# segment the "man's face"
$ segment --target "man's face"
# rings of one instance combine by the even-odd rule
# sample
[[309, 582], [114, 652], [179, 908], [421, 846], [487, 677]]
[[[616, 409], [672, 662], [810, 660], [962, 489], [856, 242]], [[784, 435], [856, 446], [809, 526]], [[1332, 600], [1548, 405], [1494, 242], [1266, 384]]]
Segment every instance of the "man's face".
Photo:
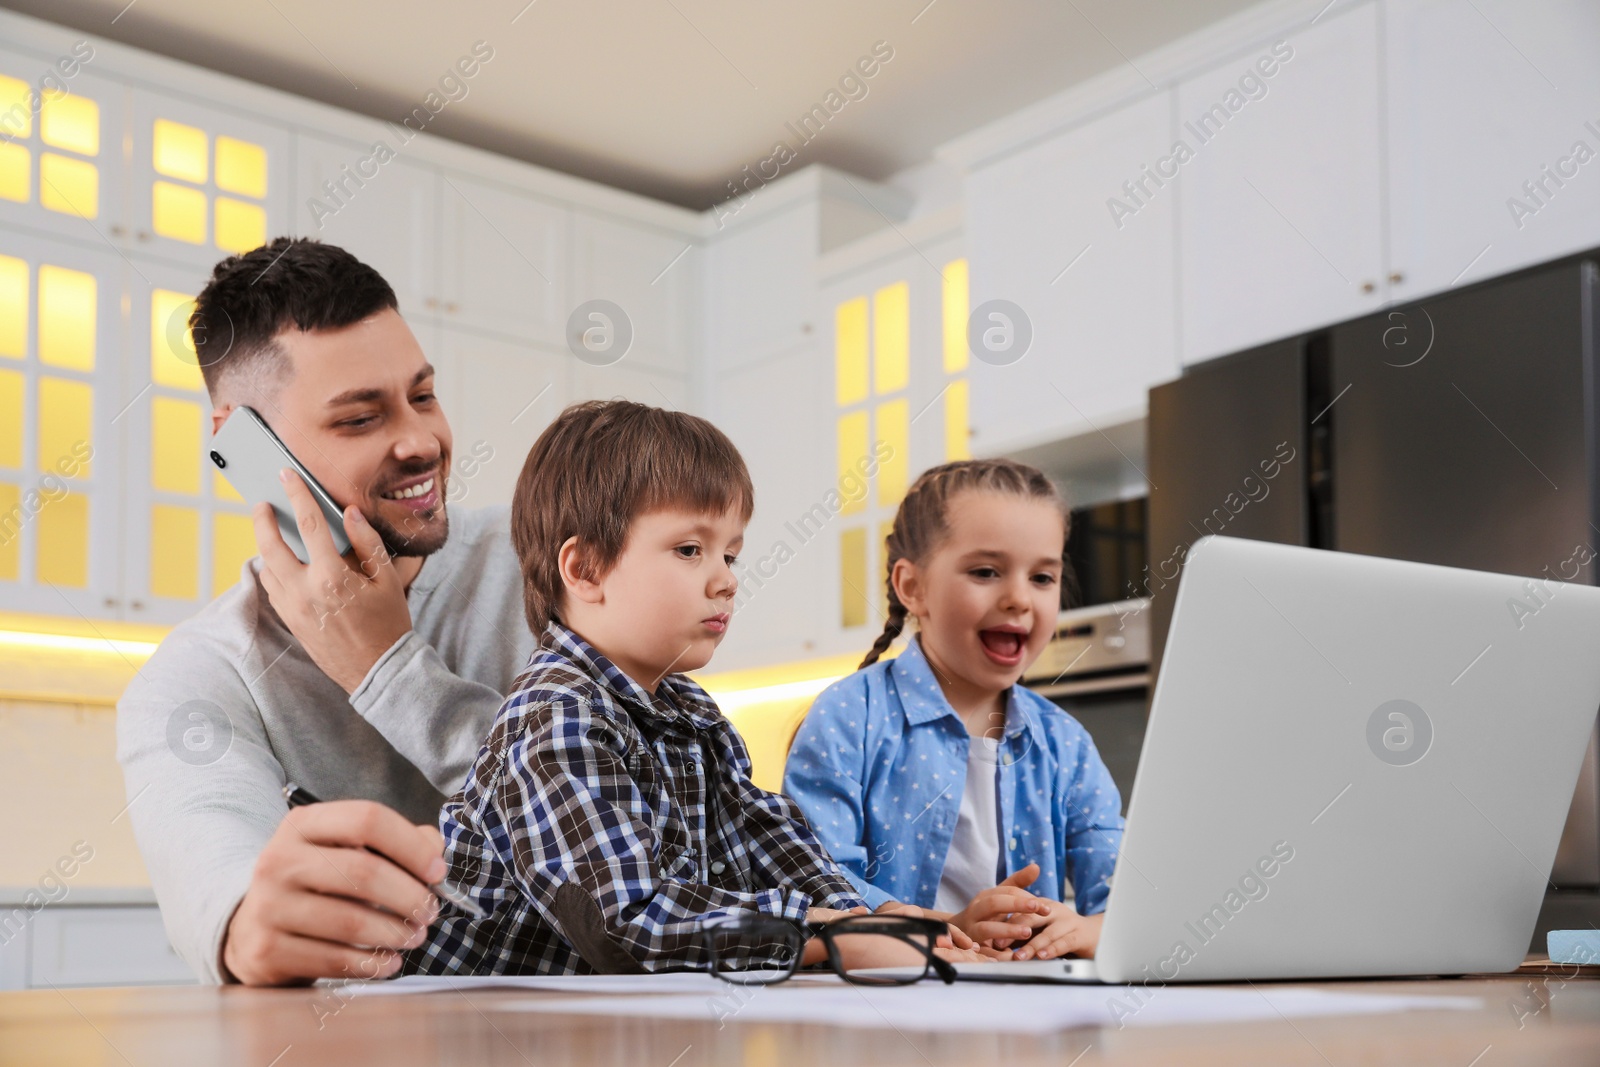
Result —
[[[355, 505], [380, 535], [391, 555], [421, 557], [439, 550], [449, 535], [445, 496], [452, 444], [451, 431], [434, 391], [434, 371], [407, 325], [395, 310], [384, 310], [346, 328], [303, 332], [290, 328], [275, 338], [289, 359], [290, 371], [281, 385], [263, 387], [264, 392], [236, 400], [254, 407], [341, 507]], [[233, 406], [231, 402], [213, 418], [217, 426]]]

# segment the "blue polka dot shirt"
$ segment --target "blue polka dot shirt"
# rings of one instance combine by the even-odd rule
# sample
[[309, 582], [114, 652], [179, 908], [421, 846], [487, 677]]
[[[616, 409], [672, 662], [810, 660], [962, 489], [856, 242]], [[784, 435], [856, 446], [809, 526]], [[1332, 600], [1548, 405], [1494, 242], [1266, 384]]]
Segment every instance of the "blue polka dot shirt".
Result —
[[[801, 807], [814, 830], [872, 909], [890, 900], [932, 908], [957, 820], [965, 782], [970, 737], [960, 717], [947, 701], [915, 637], [897, 658], [875, 663], [830, 686], [817, 697], [797, 733], [786, 764], [784, 791]], [[1034, 862], [1042, 869], [1030, 891], [1059, 901], [1069, 878], [1080, 914], [1103, 911], [1123, 833], [1121, 798], [1088, 733], [1067, 712], [1030, 690], [1014, 684], [1006, 693], [1006, 727], [997, 749], [1003, 871], [1008, 875]]]

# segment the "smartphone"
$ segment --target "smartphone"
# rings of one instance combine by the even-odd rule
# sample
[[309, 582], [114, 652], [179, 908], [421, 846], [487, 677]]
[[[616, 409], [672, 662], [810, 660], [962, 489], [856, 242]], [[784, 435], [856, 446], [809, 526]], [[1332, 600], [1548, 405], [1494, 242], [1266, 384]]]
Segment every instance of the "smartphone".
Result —
[[257, 412], [248, 406], [238, 406], [229, 416], [211, 441], [210, 460], [239, 494], [252, 504], [265, 501], [271, 504], [282, 538], [302, 563], [310, 563], [309, 553], [300, 535], [293, 507], [277, 473], [286, 466], [296, 470], [317, 501], [330, 529], [336, 549], [342, 555], [351, 548], [343, 523], [343, 510], [297, 458], [290, 451]]

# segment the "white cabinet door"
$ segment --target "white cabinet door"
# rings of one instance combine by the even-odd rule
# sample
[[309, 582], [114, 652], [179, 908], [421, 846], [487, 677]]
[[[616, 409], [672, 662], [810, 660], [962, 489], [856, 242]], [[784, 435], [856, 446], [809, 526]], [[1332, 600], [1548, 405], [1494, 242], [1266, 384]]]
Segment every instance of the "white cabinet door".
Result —
[[1388, 89], [1389, 190], [1392, 264], [1403, 280], [1396, 293], [1408, 298], [1475, 281], [1566, 253], [1600, 245], [1600, 7], [1591, 0], [1473, 0], [1390, 0], [1385, 4]]
[[715, 238], [708, 247], [706, 348], [719, 372], [750, 365], [816, 339], [823, 326], [818, 317], [816, 263], [818, 232], [817, 207], [805, 202]]
[[1194, 155], [1179, 168], [1182, 351], [1186, 364], [1373, 311], [1384, 299], [1377, 11], [1371, 3], [1331, 16], [1289, 40], [1249, 50], [1180, 85], [1177, 90], [1178, 134]]
[[[0, 49], [0, 225], [21, 227], [93, 243], [123, 241], [128, 235], [122, 146], [126, 92], [122, 85], [97, 77], [80, 56], [93, 56], [92, 46], [86, 41], [50, 62], [38, 56]], [[40, 97], [41, 87], [66, 86], [66, 96]]]
[[121, 312], [125, 264], [113, 250], [0, 230], [0, 600], [10, 609], [53, 615], [116, 618], [120, 616], [123, 432], [118, 416], [126, 403]]
[[[973, 452], [988, 455], [1090, 431], [1101, 424], [1143, 414], [1148, 387], [1176, 375], [1174, 308], [1174, 189], [1160, 189], [1132, 217], [1114, 215], [1109, 204], [1125, 183], [1171, 151], [1170, 96], [1158, 93], [974, 173], [968, 178], [966, 210], [973, 318], [981, 321], [980, 344], [971, 361]], [[1016, 358], [1024, 327], [1032, 331], [1025, 351]], [[1021, 313], [995, 305], [991, 301], [1007, 301]]]
[[441, 354], [450, 363], [452, 380], [448, 390], [441, 382], [439, 394], [452, 429], [453, 455], [447, 502], [473, 508], [494, 504], [509, 504], [525, 459], [536, 438], [569, 401], [572, 356], [566, 353], [446, 327], [442, 331]]
[[[399, 156], [380, 162], [372, 144], [363, 145], [300, 134], [297, 138], [295, 226], [298, 234], [338, 245], [379, 271], [396, 291], [401, 311], [408, 319], [440, 314], [437, 223], [438, 175], [434, 169]], [[388, 135], [387, 148], [395, 138]]]
[[196, 976], [169, 945], [158, 908], [151, 906], [125, 907], [51, 907], [38, 912], [32, 920], [29, 985], [33, 987], [194, 984]]
[[138, 249], [208, 267], [228, 255], [248, 251], [289, 230], [289, 134], [286, 129], [234, 111], [208, 106], [186, 98], [136, 89], [130, 92], [132, 162], [128, 174], [129, 220]]
[[521, 340], [562, 346], [567, 312], [567, 251], [570, 214], [566, 209], [521, 193], [456, 174], [441, 174], [442, 261], [440, 278], [447, 321], [490, 330]]
[[[579, 212], [574, 223], [574, 290], [571, 295], [569, 313], [577, 312], [592, 300], [606, 300], [622, 309], [632, 336], [629, 347], [621, 362], [684, 374], [689, 373], [694, 301], [698, 299], [702, 251], [688, 238]], [[568, 322], [569, 343], [580, 344], [585, 324]]]
[[126, 505], [117, 539], [122, 551], [127, 618], [166, 625], [183, 620], [239, 580], [243, 562], [258, 553], [247, 504], [206, 458], [211, 437], [211, 406], [186, 328], [194, 297], [205, 284], [209, 272], [199, 264], [183, 267], [141, 257], [128, 259], [129, 326], [126, 403], [117, 421], [125, 446], [119, 458]]

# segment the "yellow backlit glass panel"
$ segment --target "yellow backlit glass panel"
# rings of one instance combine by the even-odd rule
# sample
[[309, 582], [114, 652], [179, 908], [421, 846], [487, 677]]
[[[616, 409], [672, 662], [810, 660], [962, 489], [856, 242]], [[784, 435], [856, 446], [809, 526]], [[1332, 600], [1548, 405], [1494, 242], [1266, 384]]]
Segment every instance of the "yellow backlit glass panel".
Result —
[[36, 538], [36, 578], [41, 583], [80, 588], [88, 586], [89, 499], [81, 493], [45, 495], [43, 505], [35, 518]]
[[14, 484], [0, 483], [0, 580], [17, 581], [20, 577], [20, 528], [13, 524], [6, 516], [20, 513], [20, 487]]
[[151, 402], [151, 485], [156, 490], [197, 495], [201, 489], [202, 408], [196, 403], [157, 395]]
[[195, 301], [188, 295], [156, 288], [152, 292], [151, 325], [151, 376], [156, 385], [199, 392], [204, 389], [204, 382], [187, 323]]
[[47, 209], [92, 220], [98, 217], [98, 169], [95, 164], [50, 153], [42, 153], [40, 160], [39, 203]]
[[0, 74], [0, 134], [10, 138], [26, 138], [32, 134], [32, 89], [26, 82]]
[[841, 530], [840, 541], [840, 621], [842, 627], [849, 628], [865, 625], [867, 619], [866, 583], [867, 579], [867, 532], [865, 528]]
[[242, 565], [258, 552], [250, 516], [227, 513], [216, 513], [213, 517], [213, 569], [211, 595], [215, 598], [240, 580]]
[[877, 394], [882, 395], [905, 388], [908, 382], [910, 359], [909, 336], [909, 285], [903, 281], [877, 290], [873, 300], [873, 353], [874, 383]]
[[219, 189], [258, 199], [264, 198], [267, 191], [267, 154], [263, 146], [221, 135], [216, 138], [215, 180]]
[[950, 382], [944, 396], [945, 461], [965, 460], [970, 458], [969, 407], [969, 393], [967, 380], [959, 379]]
[[0, 370], [0, 467], [20, 468], [23, 463], [24, 396], [25, 380], [22, 372], [14, 370]]
[[877, 547], [879, 555], [876, 567], [872, 573], [872, 584], [875, 590], [874, 595], [880, 619], [887, 619], [889, 610], [887, 586], [888, 568], [888, 555], [887, 540], [893, 529], [893, 520], [880, 523]]
[[154, 596], [188, 600], [199, 599], [200, 517], [197, 509], [156, 504], [151, 509], [150, 547], [150, 593]]
[[881, 450], [877, 475], [877, 498], [879, 505], [889, 507], [897, 506], [908, 488], [909, 456], [909, 415], [908, 400], [902, 398], [879, 405], [876, 410], [877, 443], [888, 447]]
[[836, 310], [836, 400], [841, 407], [866, 399], [868, 392], [868, 306], [865, 296], [841, 303]]
[[97, 156], [99, 147], [99, 108], [95, 101], [76, 94], [63, 94], [58, 92], [46, 95], [41, 111], [40, 135], [44, 143], [87, 156]]
[[867, 466], [868, 452], [868, 414], [864, 410], [844, 415], [838, 419], [837, 434], [839, 485], [838, 490], [841, 496], [841, 514], [853, 514], [864, 508], [867, 492], [867, 480], [863, 473]]
[[946, 373], [958, 373], [968, 366], [967, 323], [969, 312], [969, 280], [968, 263], [964, 258], [947, 263], [943, 272], [942, 314], [943, 324], [943, 365]]
[[29, 314], [29, 272], [27, 262], [13, 257], [0, 256], [0, 357], [21, 359], [26, 357]]
[[244, 502], [243, 498], [223, 476], [221, 472], [212, 467], [213, 481], [213, 494], [217, 499], [236, 502]]
[[238, 253], [248, 252], [265, 244], [267, 224], [266, 212], [260, 206], [220, 196], [215, 200], [215, 243], [217, 247], [226, 251]]
[[41, 375], [38, 385], [38, 448], [37, 465], [40, 470], [48, 468], [71, 470], [73, 477], [89, 477], [91, 463], [78, 461], [77, 457], [85, 453], [85, 446], [92, 446], [93, 393], [88, 383]]
[[206, 183], [208, 172], [208, 138], [205, 132], [197, 128], [165, 119], [155, 119], [153, 133], [153, 165], [155, 170], [162, 175], [198, 184]]
[[42, 363], [88, 372], [95, 369], [97, 282], [92, 274], [46, 264], [39, 267], [38, 355]]
[[152, 227], [158, 235], [194, 244], [204, 244], [206, 240], [206, 219], [207, 207], [206, 196], [202, 191], [166, 182], [157, 181], [152, 185]]
[[29, 202], [31, 195], [31, 152], [25, 145], [14, 143], [0, 144], [0, 198], [23, 203]]

